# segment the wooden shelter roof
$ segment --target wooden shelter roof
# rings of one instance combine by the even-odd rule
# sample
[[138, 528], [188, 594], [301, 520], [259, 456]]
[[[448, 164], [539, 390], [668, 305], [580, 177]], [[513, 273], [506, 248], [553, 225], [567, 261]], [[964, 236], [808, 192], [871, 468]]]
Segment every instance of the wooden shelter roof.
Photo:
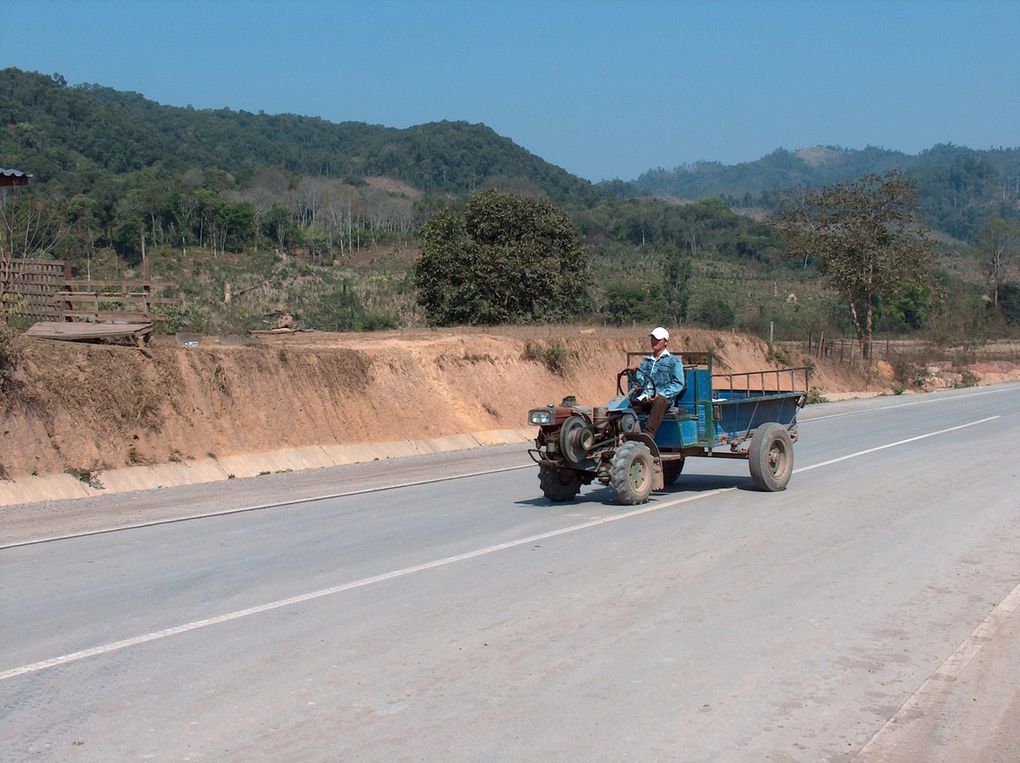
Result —
[[22, 186], [27, 185], [33, 175], [14, 169], [0, 168], [0, 187]]

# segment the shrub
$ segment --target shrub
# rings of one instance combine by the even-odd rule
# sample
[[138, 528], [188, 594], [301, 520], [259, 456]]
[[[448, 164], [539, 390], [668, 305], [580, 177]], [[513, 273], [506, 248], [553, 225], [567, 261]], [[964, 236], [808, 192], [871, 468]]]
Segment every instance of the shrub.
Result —
[[13, 376], [19, 361], [19, 353], [15, 343], [15, 332], [0, 318], [0, 393], [6, 397], [9, 393], [12, 385]]
[[922, 388], [928, 379], [928, 371], [926, 366], [904, 356], [897, 356], [890, 359], [890, 364], [892, 368], [894, 383], [892, 389], [895, 395], [899, 395], [909, 388]]
[[692, 319], [698, 323], [714, 329], [728, 329], [734, 326], [736, 316], [733, 307], [725, 300], [719, 297], [711, 297], [699, 305], [692, 314]]
[[980, 381], [980, 377], [971, 370], [967, 368], [961, 369], [961, 378], [956, 387], [973, 387], [978, 385]]
[[807, 400], [807, 404], [816, 404], [829, 402], [829, 400], [823, 396], [821, 389], [815, 385], [809, 388]]
[[560, 343], [554, 340], [543, 346], [539, 343], [526, 340], [522, 356], [524, 360], [542, 363], [550, 372], [562, 376], [565, 372], [567, 362], [571, 359], [577, 357], [577, 352], [568, 350]]
[[783, 366], [790, 366], [790, 360], [788, 354], [781, 348], [773, 344], [769, 344], [766, 359], [768, 362], [777, 364]]

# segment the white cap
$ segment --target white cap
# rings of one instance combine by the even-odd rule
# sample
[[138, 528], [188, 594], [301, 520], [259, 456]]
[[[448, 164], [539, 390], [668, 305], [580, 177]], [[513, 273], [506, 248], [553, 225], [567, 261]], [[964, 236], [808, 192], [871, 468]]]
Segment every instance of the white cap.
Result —
[[651, 330], [650, 335], [657, 340], [669, 340], [669, 332], [663, 327], [659, 326]]

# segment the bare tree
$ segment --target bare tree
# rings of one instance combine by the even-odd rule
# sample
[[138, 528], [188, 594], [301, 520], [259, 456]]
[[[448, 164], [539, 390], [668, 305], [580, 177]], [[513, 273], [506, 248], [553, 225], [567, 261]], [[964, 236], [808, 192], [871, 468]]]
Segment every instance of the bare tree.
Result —
[[986, 220], [979, 232], [977, 246], [985, 272], [993, 289], [993, 306], [998, 312], [1000, 299], [1000, 290], [1009, 277], [1020, 247], [1020, 225], [1014, 220], [994, 217]]
[[9, 306], [13, 301], [13, 288], [16, 282], [23, 277], [28, 262], [44, 257], [50, 253], [59, 237], [60, 226], [50, 205], [35, 197], [13, 194], [5, 195], [0, 202], [0, 321], [6, 321]]

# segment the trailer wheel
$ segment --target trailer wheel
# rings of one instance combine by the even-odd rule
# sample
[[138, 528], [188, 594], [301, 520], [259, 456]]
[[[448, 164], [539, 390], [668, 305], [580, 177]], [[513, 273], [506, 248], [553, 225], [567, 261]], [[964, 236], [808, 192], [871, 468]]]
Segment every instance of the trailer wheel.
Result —
[[678, 460], [662, 460], [664, 486], [669, 486], [675, 483], [679, 477], [683, 469], [686, 459]]
[[641, 504], [647, 500], [652, 488], [654, 463], [649, 447], [637, 441], [629, 441], [622, 444], [616, 451], [610, 464], [610, 483], [618, 502], [627, 505]]
[[769, 423], [757, 429], [753, 436], [748, 452], [750, 472], [753, 483], [759, 490], [773, 492], [784, 490], [793, 471], [793, 446], [791, 438], [787, 430], [777, 423]]
[[544, 495], [549, 501], [560, 502], [572, 500], [580, 492], [581, 484], [581, 476], [573, 470], [567, 469], [555, 469], [542, 465], [539, 471], [539, 479], [541, 488]]

